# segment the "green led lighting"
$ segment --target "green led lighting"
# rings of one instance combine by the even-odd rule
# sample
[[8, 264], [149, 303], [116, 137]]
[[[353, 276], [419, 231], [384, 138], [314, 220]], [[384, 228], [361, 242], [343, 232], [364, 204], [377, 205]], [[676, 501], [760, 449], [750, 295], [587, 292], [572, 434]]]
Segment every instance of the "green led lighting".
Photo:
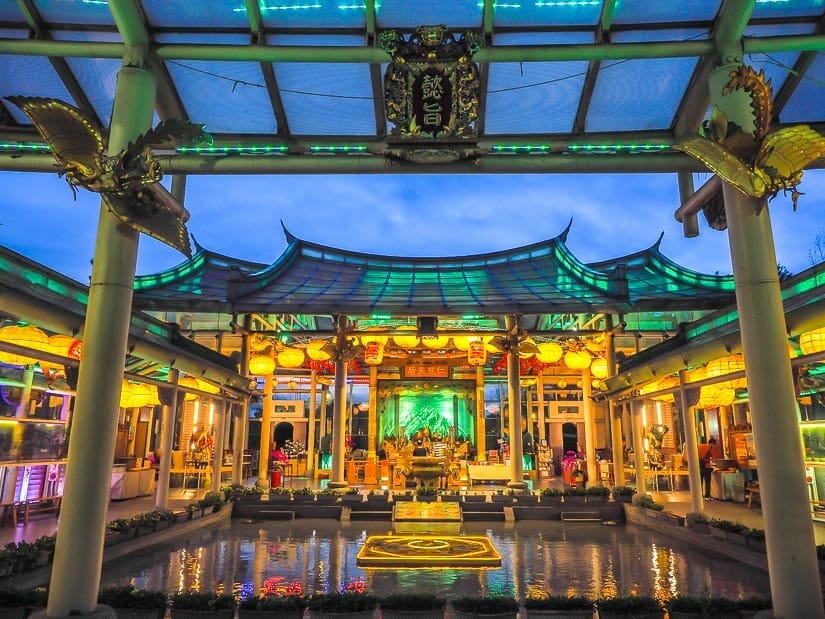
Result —
[[[522, 8], [522, 4], [508, 3], [494, 3], [493, 6], [494, 9], [507, 8]], [[480, 2], [476, 4], [479, 8], [483, 8], [485, 3]]]
[[545, 153], [550, 151], [550, 145], [496, 145], [491, 148], [495, 152], [529, 152], [527, 153], [538, 152]]
[[183, 154], [187, 153], [206, 154], [231, 154], [235, 153], [244, 154], [254, 154], [283, 153], [288, 152], [288, 147], [284, 145], [262, 145], [260, 146], [202, 146], [188, 147], [182, 146], [176, 148], [176, 152]]
[[[337, 8], [340, 10], [365, 10], [366, 6], [363, 2], [359, 4], [339, 4]], [[374, 7], [377, 12], [381, 5], [379, 2], [375, 2]]]
[[784, 4], [789, 2], [789, 0], [756, 0], [756, 4]]
[[107, 0], [82, 0], [83, 5], [84, 4], [101, 5], [107, 6], [108, 4]]
[[367, 152], [367, 147], [362, 145], [355, 145], [351, 146], [343, 145], [319, 145], [310, 147], [310, 152]]
[[670, 144], [569, 144], [566, 149], [571, 152], [601, 152], [624, 151], [657, 151], [670, 149]]
[[[263, 13], [269, 11], [278, 11], [301, 10], [318, 9], [323, 8], [321, 4], [316, 3], [314, 4], [288, 4], [276, 5], [260, 6], [260, 11]], [[233, 12], [246, 12], [246, 7], [240, 7], [233, 9]]]
[[41, 152], [46, 152], [50, 151], [50, 147], [48, 145], [37, 143], [9, 142], [0, 142], [0, 151], [6, 151], [29, 150]]
[[372, 313], [374, 314], [370, 314], [370, 319], [375, 320], [389, 320], [393, 317], [392, 316], [391, 314], [379, 313]]
[[566, 7], [589, 6], [601, 6], [601, 0], [538, 0], [533, 4], [537, 7]]

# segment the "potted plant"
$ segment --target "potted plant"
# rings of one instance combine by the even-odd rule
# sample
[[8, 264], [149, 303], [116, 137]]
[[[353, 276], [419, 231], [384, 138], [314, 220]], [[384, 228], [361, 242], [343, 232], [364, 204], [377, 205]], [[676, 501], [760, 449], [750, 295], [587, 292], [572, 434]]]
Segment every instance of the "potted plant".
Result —
[[657, 513], [664, 512], [665, 506], [662, 504], [657, 502], [649, 495], [637, 495], [637, 496], [634, 502], [636, 506], [646, 510], [645, 515], [652, 518], [658, 518]]
[[503, 489], [500, 489], [490, 496], [493, 503], [501, 503], [512, 504], [514, 500], [514, 490], [509, 490], [505, 493]]
[[403, 492], [393, 492], [392, 498], [393, 502], [406, 501], [412, 501], [413, 495], [411, 491], [408, 490]]
[[313, 502], [315, 499], [315, 494], [311, 487], [306, 486], [302, 488], [297, 489], [292, 492], [292, 497], [293, 501], [306, 503], [307, 502]]
[[277, 486], [269, 489], [269, 502], [276, 502], [280, 503], [292, 501], [293, 495], [290, 489]]
[[586, 501], [586, 489], [583, 487], [578, 486], [574, 487], [565, 487], [562, 494], [564, 503], [582, 503]]
[[545, 617], [552, 617], [552, 619], [569, 619], [592, 618], [594, 611], [594, 601], [584, 596], [567, 596], [548, 595], [540, 597], [526, 597], [524, 604], [527, 619], [541, 619]]
[[5, 619], [23, 619], [29, 615], [35, 610], [45, 608], [47, 595], [46, 589], [41, 587], [36, 588], [22, 588], [18, 589], [10, 588], [0, 590], [0, 615]]
[[464, 496], [464, 502], [486, 502], [487, 498], [487, 495], [483, 493], [466, 493]]
[[238, 484], [231, 484], [222, 487], [221, 489], [224, 494], [224, 498], [225, 502], [234, 502], [253, 503], [260, 502], [263, 493], [263, 489], [257, 486], [246, 486]]
[[559, 488], [552, 488], [548, 487], [544, 488], [540, 491], [540, 502], [543, 504], [559, 504], [563, 495], [563, 490]]
[[516, 503], [521, 506], [529, 505], [533, 505], [537, 503], [539, 498], [538, 496], [534, 494], [529, 490], [515, 491], [511, 490], [510, 493], [514, 498]]
[[307, 600], [304, 596], [294, 595], [253, 595], [240, 600], [238, 607], [238, 619], [301, 619], [307, 604]]
[[[225, 503], [224, 497], [222, 493], [218, 491], [207, 491], [204, 495], [200, 502], [207, 512], [211, 511], [214, 512], [218, 512]], [[211, 507], [211, 510], [207, 509]]]
[[137, 589], [131, 585], [106, 588], [100, 591], [98, 599], [99, 603], [114, 609], [119, 619], [161, 619], [165, 616], [168, 600], [167, 594], [163, 591]]
[[462, 497], [461, 492], [457, 490], [443, 490], [440, 494], [440, 500], [443, 502], [462, 502]]
[[651, 597], [630, 595], [601, 599], [596, 603], [599, 619], [662, 619], [664, 615], [664, 610], [658, 601]]
[[714, 597], [698, 597], [678, 595], [669, 600], [666, 605], [670, 619], [687, 619], [691, 617], [712, 617], [720, 619], [736, 619], [739, 615], [737, 602], [728, 598]]
[[481, 616], [487, 619], [515, 619], [519, 611], [518, 602], [513, 598], [501, 596], [487, 596], [485, 597], [462, 597], [452, 601], [453, 614], [456, 619], [474, 619]]
[[631, 502], [632, 498], [636, 491], [635, 487], [629, 486], [615, 486], [612, 490], [614, 501], [624, 503]]
[[56, 534], [52, 535], [44, 535], [36, 539], [34, 543], [39, 551], [37, 563], [38, 566], [44, 566], [51, 563], [56, 543]]
[[341, 593], [337, 592], [314, 595], [307, 600], [311, 619], [371, 619], [378, 604], [378, 597], [365, 593], [349, 591]]
[[749, 547], [759, 552], [766, 552], [765, 531], [761, 529], [752, 528], [746, 527], [743, 534]]
[[335, 503], [339, 500], [339, 493], [332, 489], [325, 489], [317, 493], [316, 500], [317, 504], [325, 504], [327, 505]]
[[709, 534], [710, 530], [709, 528], [710, 520], [705, 514], [689, 514], [686, 518], [686, 526], [693, 531], [704, 534]]
[[355, 488], [347, 488], [342, 495], [342, 501], [346, 503], [359, 503], [364, 501], [364, 498], [359, 489]]
[[386, 503], [389, 498], [389, 493], [385, 490], [380, 490], [382, 491], [372, 489], [366, 497], [368, 502], [377, 503]]
[[229, 594], [221, 594], [211, 591], [187, 591], [173, 594], [170, 598], [170, 613], [171, 619], [232, 619], [235, 611], [235, 601], [233, 596]]
[[588, 503], [597, 503], [606, 502], [609, 500], [610, 490], [607, 486], [588, 486], [585, 490], [586, 499]]
[[379, 599], [379, 606], [381, 611], [382, 619], [443, 619], [446, 606], [446, 599], [427, 593], [394, 593]]

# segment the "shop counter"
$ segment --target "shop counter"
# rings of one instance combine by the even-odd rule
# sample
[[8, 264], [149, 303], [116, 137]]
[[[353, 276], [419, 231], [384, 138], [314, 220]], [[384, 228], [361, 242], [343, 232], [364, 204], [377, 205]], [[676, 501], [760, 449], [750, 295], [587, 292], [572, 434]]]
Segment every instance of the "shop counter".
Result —
[[151, 467], [136, 469], [128, 469], [116, 466], [113, 470], [111, 477], [110, 490], [110, 498], [113, 500], [120, 500], [143, 496], [151, 495], [154, 491], [155, 485], [155, 470]]
[[739, 471], [714, 470], [711, 475], [711, 489], [710, 487], [711, 498], [722, 500], [732, 500], [738, 502], [745, 502], [744, 475]]

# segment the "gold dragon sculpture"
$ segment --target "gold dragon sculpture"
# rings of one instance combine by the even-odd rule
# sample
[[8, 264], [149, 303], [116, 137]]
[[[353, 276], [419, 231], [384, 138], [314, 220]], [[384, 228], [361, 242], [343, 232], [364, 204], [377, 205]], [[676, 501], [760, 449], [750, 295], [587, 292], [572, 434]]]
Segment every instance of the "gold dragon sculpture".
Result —
[[209, 140], [201, 125], [179, 120], [167, 120], [131, 141], [123, 151], [113, 154], [106, 151], [102, 130], [79, 109], [58, 99], [35, 97], [11, 96], [5, 98], [23, 111], [48, 145], [56, 161], [58, 175], [65, 178], [75, 196], [77, 186], [100, 194], [108, 209], [120, 220], [134, 229], [159, 240], [190, 256], [191, 246], [185, 224], [190, 214], [160, 183], [162, 172], [159, 163], [153, 158], [152, 149], [183, 142], [196, 143]]
[[699, 134], [676, 140], [672, 149], [686, 153], [700, 161], [714, 173], [746, 195], [760, 199], [772, 199], [781, 191], [790, 191], [795, 211], [800, 194], [797, 188], [802, 178], [804, 168], [825, 154], [825, 138], [807, 125], [795, 125], [771, 131], [772, 112], [772, 92], [770, 80], [765, 81], [764, 70], [757, 72], [751, 67], [743, 65], [729, 73], [729, 80], [723, 88], [723, 96], [739, 89], [750, 93], [754, 130], [748, 131], [728, 120], [724, 112], [715, 106]]

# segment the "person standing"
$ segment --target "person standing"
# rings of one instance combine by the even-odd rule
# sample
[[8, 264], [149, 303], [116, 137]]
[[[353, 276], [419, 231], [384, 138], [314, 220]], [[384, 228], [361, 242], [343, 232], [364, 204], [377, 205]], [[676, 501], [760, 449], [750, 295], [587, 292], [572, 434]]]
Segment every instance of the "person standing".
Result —
[[703, 489], [703, 495], [705, 499], [712, 500], [711, 495], [711, 480], [713, 468], [713, 461], [721, 457], [717, 444], [717, 440], [712, 436], [707, 443], [698, 445], [698, 449]]

